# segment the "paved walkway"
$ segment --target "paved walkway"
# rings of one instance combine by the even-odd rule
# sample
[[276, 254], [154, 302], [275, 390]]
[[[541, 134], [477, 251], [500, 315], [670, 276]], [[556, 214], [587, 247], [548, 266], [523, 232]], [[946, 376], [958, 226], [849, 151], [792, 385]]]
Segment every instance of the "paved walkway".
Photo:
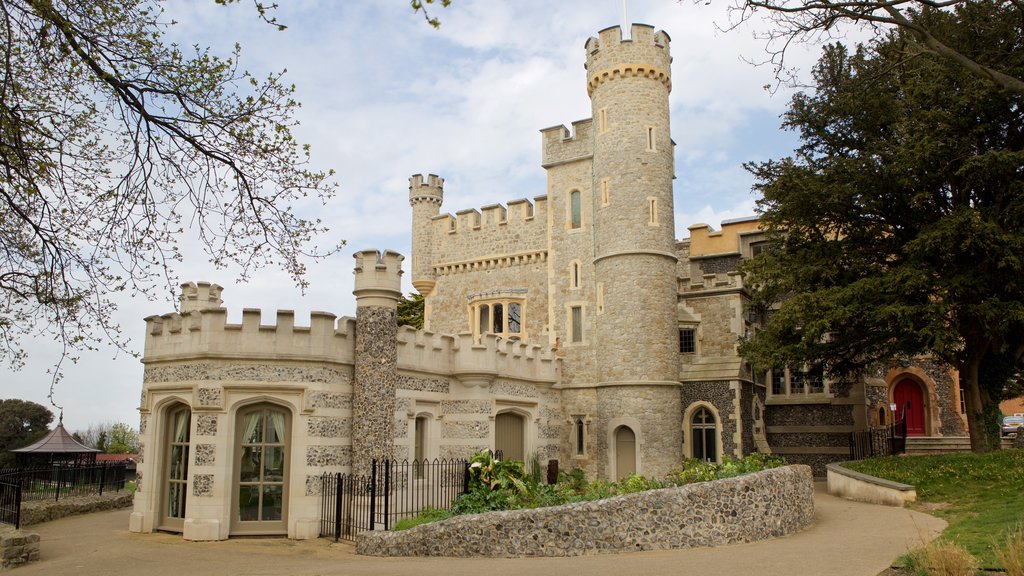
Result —
[[187, 542], [170, 534], [132, 534], [127, 531], [129, 509], [73, 517], [29, 527], [42, 535], [41, 561], [16, 569], [15, 576], [50, 575], [89, 576], [105, 575], [170, 576], [235, 575], [239, 576], [404, 575], [442, 574], [449, 576], [552, 574], [603, 576], [687, 574], [782, 576], [875, 576], [906, 550], [934, 538], [945, 526], [944, 520], [904, 509], [850, 502], [817, 492], [815, 524], [801, 533], [770, 541], [713, 548], [565, 558], [475, 559], [417, 558], [371, 558], [354, 555], [354, 546], [325, 539], [304, 542], [281, 539], [237, 539], [220, 542]]

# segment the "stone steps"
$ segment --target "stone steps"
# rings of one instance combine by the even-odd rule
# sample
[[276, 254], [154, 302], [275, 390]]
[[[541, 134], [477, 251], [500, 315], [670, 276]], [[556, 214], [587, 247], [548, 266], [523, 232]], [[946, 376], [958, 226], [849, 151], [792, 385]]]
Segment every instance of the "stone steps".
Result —
[[[966, 436], [950, 436], [948, 437], [908, 437], [906, 443], [906, 454], [911, 455], [916, 455], [935, 454], [957, 452], [970, 452], [970, 438]], [[1012, 448], [1012, 439], [1008, 438], [1002, 438], [1003, 449]]]

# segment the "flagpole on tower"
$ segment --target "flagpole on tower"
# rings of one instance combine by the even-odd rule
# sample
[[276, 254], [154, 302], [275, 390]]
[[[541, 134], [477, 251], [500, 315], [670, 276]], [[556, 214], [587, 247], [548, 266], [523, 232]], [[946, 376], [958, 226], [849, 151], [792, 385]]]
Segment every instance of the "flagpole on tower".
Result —
[[629, 25], [628, 14], [628, 5], [627, 7], [628, 0], [622, 0], [623, 18], [622, 23], [623, 37], [629, 37], [631, 28]]

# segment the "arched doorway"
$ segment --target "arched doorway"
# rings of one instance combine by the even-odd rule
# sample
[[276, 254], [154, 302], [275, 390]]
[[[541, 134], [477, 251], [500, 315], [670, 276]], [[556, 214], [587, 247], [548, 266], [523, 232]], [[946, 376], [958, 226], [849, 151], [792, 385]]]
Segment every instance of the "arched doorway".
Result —
[[163, 471], [161, 475], [161, 495], [160, 502], [159, 529], [181, 533], [186, 511], [186, 505], [190, 443], [190, 429], [191, 411], [189, 407], [183, 404], [174, 404], [164, 413], [168, 416], [163, 430], [164, 446]]
[[716, 463], [718, 458], [718, 441], [717, 427], [714, 415], [706, 407], [702, 407], [693, 413], [691, 420], [691, 449], [693, 458], [707, 462]]
[[615, 447], [616, 479], [622, 479], [636, 472], [636, 439], [635, 434], [632, 429], [627, 426], [622, 426], [615, 430]]
[[234, 503], [231, 530], [233, 534], [287, 534], [287, 496], [290, 429], [290, 413], [282, 407], [271, 404], [260, 404], [242, 409], [238, 412], [236, 435], [236, 469], [234, 475]]
[[506, 460], [516, 460], [523, 461], [525, 454], [525, 421], [521, 415], [511, 412], [505, 412], [495, 415], [495, 450], [502, 452], [502, 458]]
[[926, 432], [926, 415], [923, 392], [919, 383], [911, 379], [902, 379], [893, 387], [893, 401], [896, 405], [896, 412], [895, 416], [897, 420], [901, 417], [906, 418], [906, 431], [908, 436], [924, 436]]

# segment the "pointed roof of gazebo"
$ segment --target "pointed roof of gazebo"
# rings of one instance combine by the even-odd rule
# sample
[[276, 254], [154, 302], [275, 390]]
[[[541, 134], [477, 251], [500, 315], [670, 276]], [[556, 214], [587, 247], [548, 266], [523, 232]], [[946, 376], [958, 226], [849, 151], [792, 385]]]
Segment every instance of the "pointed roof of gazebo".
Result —
[[16, 453], [95, 453], [100, 452], [100, 450], [88, 447], [75, 440], [66, 430], [63, 425], [62, 418], [60, 422], [54, 430], [50, 432], [40, 440], [28, 446], [10, 451]]

